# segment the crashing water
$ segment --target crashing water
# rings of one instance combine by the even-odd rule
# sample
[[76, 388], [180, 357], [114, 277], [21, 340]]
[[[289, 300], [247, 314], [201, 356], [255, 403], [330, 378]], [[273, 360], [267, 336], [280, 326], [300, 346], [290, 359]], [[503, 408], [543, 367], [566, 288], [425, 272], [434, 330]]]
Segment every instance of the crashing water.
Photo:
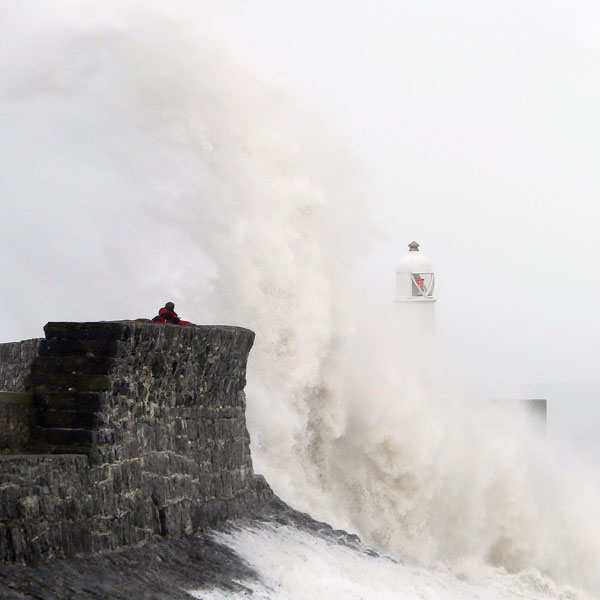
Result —
[[[366, 542], [417, 567], [355, 555], [288, 529], [247, 530], [223, 538], [261, 572], [266, 586], [284, 597], [298, 598], [297, 581], [335, 596], [381, 598], [400, 588], [427, 598], [444, 593], [490, 597], [521, 595], [560, 597], [566, 584], [600, 594], [600, 526], [594, 518], [600, 495], [596, 475], [543, 442], [518, 412], [480, 404], [462, 389], [451, 390], [422, 372], [422, 356], [412, 354], [412, 331], [385, 299], [372, 297], [360, 280], [358, 265], [377, 238], [369, 217], [378, 209], [360, 173], [359, 162], [316, 113], [263, 76], [210, 28], [212, 10], [200, 3], [74, 2], [56, 0], [51, 3], [25, 1], [6, 15], [2, 61], [2, 193], [12, 204], [11, 219], [4, 219], [2, 237], [14, 250], [14, 259], [5, 266], [5, 277], [17, 283], [2, 300], [16, 339], [37, 333], [21, 330], [21, 323], [67, 320], [119, 319], [128, 316], [150, 316], [166, 296], [176, 299], [179, 313], [195, 322], [216, 321], [247, 326], [258, 333], [248, 370], [248, 419], [255, 465], [284, 500], [315, 517], [360, 534]], [[293, 573], [277, 567], [277, 557], [285, 555]]]
[[466, 564], [462, 570], [455, 572], [441, 564], [429, 569], [405, 564], [390, 557], [369, 555], [325, 540], [316, 535], [290, 527], [265, 524], [231, 533], [215, 535], [215, 539], [231, 548], [259, 574], [260, 580], [256, 582], [237, 581], [244, 589], [238, 591], [215, 589], [190, 591], [190, 595], [201, 600], [240, 600], [246, 598], [276, 600], [312, 600], [319, 597], [343, 598], [349, 600], [415, 598], [426, 600], [436, 600], [440, 598], [459, 598], [463, 600], [507, 600], [518, 598], [542, 599], [547, 598], [570, 600], [577, 597], [577, 592], [570, 587], [560, 587], [533, 568], [517, 574], [486, 568], [479, 564]]

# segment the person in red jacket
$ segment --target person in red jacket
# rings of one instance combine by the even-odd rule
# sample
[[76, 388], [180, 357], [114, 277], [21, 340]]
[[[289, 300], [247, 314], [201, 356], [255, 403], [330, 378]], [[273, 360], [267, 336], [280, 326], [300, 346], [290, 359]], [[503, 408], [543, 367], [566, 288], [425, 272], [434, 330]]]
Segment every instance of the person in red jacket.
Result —
[[174, 310], [175, 306], [173, 302], [167, 302], [164, 307], [159, 310], [159, 314], [152, 319], [153, 322], [162, 324], [167, 323], [182, 325], [190, 325], [191, 323], [187, 321], [182, 321]]

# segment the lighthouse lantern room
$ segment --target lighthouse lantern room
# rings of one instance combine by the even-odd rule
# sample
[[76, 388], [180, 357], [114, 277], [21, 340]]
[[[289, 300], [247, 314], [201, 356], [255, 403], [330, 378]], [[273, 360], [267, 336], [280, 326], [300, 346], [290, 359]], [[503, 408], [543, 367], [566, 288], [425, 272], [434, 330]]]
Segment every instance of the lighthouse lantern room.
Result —
[[434, 295], [435, 277], [431, 261], [423, 254], [419, 250], [419, 244], [413, 241], [409, 245], [409, 253], [401, 260], [396, 272], [396, 302], [436, 302]]

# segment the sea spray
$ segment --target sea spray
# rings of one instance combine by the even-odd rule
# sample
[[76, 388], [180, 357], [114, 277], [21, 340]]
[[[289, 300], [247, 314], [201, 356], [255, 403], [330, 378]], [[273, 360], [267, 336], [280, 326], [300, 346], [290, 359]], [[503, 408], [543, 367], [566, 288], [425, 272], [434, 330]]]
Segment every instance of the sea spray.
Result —
[[[522, 416], [459, 392], [453, 394], [427, 377], [412, 351], [413, 332], [403, 327], [388, 298], [376, 298], [362, 285], [356, 267], [375, 242], [377, 233], [369, 223], [378, 201], [370, 196], [355, 157], [312, 109], [265, 78], [210, 28], [210, 8], [201, 3], [77, 3], [56, 1], [50, 4], [25, 2], [10, 10], [2, 59], [6, 75], [2, 94], [4, 142], [2, 152], [3, 195], [11, 201], [11, 218], [3, 218], [3, 237], [15, 250], [4, 274], [16, 283], [29, 271], [22, 291], [8, 290], [2, 302], [11, 324], [49, 319], [92, 320], [139, 316], [143, 306], [149, 317], [167, 298], [176, 300], [179, 312], [193, 321], [214, 320], [248, 326], [258, 333], [248, 372], [248, 418], [256, 467], [288, 503], [362, 535], [368, 543], [426, 565], [445, 564], [458, 571], [463, 564], [494, 565], [516, 572], [535, 567], [552, 578], [600, 592], [600, 527], [593, 517], [600, 496], [596, 476], [560, 457], [562, 469], [556, 468], [557, 455], [524, 425]], [[35, 245], [18, 233], [28, 230], [45, 245]]]
[[216, 535], [215, 540], [233, 549], [258, 575], [258, 581], [238, 581], [238, 591], [211, 588], [191, 591], [192, 596], [201, 600], [214, 600], [251, 598], [277, 600], [311, 600], [315, 598], [359, 600], [374, 598], [381, 600], [408, 598], [467, 600], [473, 599], [508, 600], [515, 598], [581, 600], [589, 597], [566, 586], [558, 586], [533, 568], [516, 575], [494, 568], [470, 565], [455, 573], [440, 564], [428, 570], [401, 562], [386, 556], [373, 556], [339, 545], [333, 544], [315, 534], [285, 526], [266, 524], [264, 525]]

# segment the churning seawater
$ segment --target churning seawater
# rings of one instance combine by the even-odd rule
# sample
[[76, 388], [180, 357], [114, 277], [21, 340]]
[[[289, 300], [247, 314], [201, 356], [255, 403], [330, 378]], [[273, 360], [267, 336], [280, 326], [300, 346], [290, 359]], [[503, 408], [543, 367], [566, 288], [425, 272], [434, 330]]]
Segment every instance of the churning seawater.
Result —
[[486, 568], [479, 564], [466, 564], [457, 573], [440, 564], [428, 569], [404, 563], [389, 556], [374, 556], [332, 543], [313, 534], [286, 526], [266, 525], [243, 529], [236, 532], [215, 536], [216, 540], [227, 545], [246, 561], [259, 574], [260, 582], [238, 581], [244, 589], [237, 591], [218, 589], [190, 591], [191, 595], [201, 600], [238, 600], [249, 598], [263, 600], [313, 600], [317, 598], [343, 598], [349, 600], [393, 600], [413, 598], [427, 600], [450, 598], [454, 600], [508, 600], [516, 598], [528, 598], [532, 600], [547, 598], [568, 600], [578, 597], [577, 592], [569, 587], [560, 587], [534, 569], [528, 569], [517, 574], [509, 574], [502, 570]]
[[358, 555], [298, 531], [281, 528], [243, 530], [222, 538], [256, 568], [265, 582], [255, 597], [385, 598], [405, 595], [473, 597], [561, 597], [567, 584], [600, 595], [600, 524], [595, 517], [600, 498], [597, 476], [531, 432], [520, 413], [481, 403], [463, 390], [433, 383], [421, 367], [436, 360], [413, 353], [414, 333], [386, 298], [373, 297], [358, 275], [357, 264], [365, 259], [377, 236], [370, 217], [378, 208], [361, 174], [360, 161], [318, 115], [327, 98], [314, 98], [312, 109], [264, 76], [211, 28], [211, 15], [220, 9], [203, 2], [24, 0], [5, 12], [3, 21], [0, 172], [3, 196], [11, 203], [2, 220], [2, 237], [12, 251], [3, 273], [12, 284], [0, 301], [12, 327], [52, 320], [91, 320], [151, 316], [166, 299], [176, 299], [178, 311], [191, 321], [246, 325], [258, 333], [248, 368], [247, 411], [255, 467], [289, 505], [359, 535], [366, 542], [406, 563]]

